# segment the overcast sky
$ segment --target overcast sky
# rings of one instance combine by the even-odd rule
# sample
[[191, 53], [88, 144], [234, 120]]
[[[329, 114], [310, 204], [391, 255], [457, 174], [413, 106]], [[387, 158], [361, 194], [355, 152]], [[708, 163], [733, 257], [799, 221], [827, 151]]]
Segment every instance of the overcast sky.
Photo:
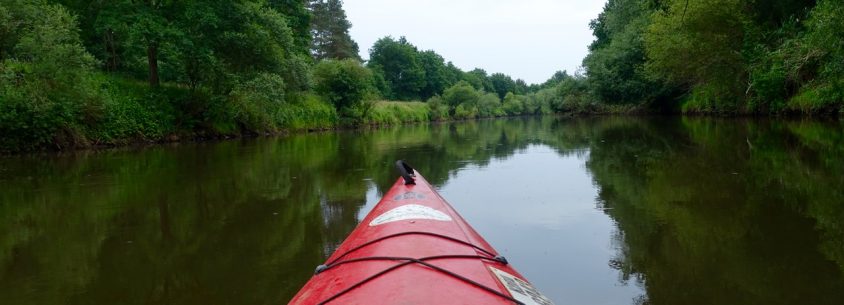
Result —
[[530, 83], [541, 83], [548, 79], [556, 70], [567, 70], [571, 74], [580, 66], [588, 45], [594, 39], [587, 24], [600, 13], [606, 0], [372, 0], [344, 0], [344, 8], [352, 25], [350, 32], [353, 39], [359, 44], [362, 58], [369, 59], [368, 51], [377, 39], [389, 35], [396, 38], [404, 36], [421, 50], [433, 50], [465, 71], [479, 67], [490, 73], [501, 72]]

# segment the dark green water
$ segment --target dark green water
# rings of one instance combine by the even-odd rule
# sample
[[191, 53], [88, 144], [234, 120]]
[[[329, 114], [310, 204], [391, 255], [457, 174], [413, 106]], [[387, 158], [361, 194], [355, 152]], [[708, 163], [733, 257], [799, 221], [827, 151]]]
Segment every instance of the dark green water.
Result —
[[302, 135], [279, 138], [115, 151], [0, 158], [0, 304], [285, 304], [397, 177], [391, 164], [401, 157], [416, 166], [487, 240], [510, 260], [512, 264], [558, 304], [844, 304], [844, 124], [836, 122], [610, 118], [570, 120], [545, 118], [486, 121], [454, 124], [408, 126], [381, 130]]

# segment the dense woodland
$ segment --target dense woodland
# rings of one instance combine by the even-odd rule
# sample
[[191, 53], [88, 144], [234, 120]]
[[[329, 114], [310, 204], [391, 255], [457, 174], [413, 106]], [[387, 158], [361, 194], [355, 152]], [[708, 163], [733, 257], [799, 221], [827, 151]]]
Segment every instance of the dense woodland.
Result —
[[580, 73], [557, 72], [543, 84], [529, 84], [504, 74], [478, 69], [463, 71], [432, 50], [420, 50], [404, 37], [384, 37], [371, 46], [369, 61], [361, 61], [358, 44], [348, 35], [350, 26], [340, 0], [142, 0], [88, 1], [72, 0], [8, 0], [0, 3], [0, 151], [124, 144], [131, 142], [231, 136], [376, 124], [533, 114], [642, 111], [730, 114], [841, 113], [844, 90], [844, 21], [840, 4], [830, 0], [610, 0], [591, 25], [595, 38]]
[[666, 111], [736, 114], [841, 113], [844, 93], [844, 8], [838, 0], [609, 0], [604, 10], [591, 24], [596, 39], [590, 46], [591, 53], [584, 61], [588, 91], [594, 101], [611, 104], [638, 104]]

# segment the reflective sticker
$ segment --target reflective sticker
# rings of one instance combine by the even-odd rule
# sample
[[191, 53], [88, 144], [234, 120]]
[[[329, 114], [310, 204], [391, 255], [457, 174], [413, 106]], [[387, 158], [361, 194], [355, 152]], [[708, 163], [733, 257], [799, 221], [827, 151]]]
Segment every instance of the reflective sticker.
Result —
[[513, 298], [527, 305], [554, 305], [548, 298], [543, 295], [533, 286], [529, 283], [506, 272], [493, 267], [489, 267]]
[[408, 205], [404, 205], [393, 209], [380, 215], [370, 222], [369, 226], [375, 226], [391, 222], [414, 219], [425, 219], [443, 221], [451, 221], [453, 218], [442, 212], [426, 206], [414, 204], [410, 204]]

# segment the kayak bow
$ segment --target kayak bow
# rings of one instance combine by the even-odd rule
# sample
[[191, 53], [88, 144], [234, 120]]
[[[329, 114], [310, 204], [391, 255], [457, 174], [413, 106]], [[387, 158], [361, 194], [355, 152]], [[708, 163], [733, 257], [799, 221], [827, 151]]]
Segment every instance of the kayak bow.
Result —
[[402, 176], [324, 264], [317, 267], [316, 273], [289, 303], [297, 305], [326, 304], [502, 304], [548, 305], [553, 303], [540, 293], [501, 256], [442, 198], [426, 180], [403, 161], [398, 161], [397, 166]]

